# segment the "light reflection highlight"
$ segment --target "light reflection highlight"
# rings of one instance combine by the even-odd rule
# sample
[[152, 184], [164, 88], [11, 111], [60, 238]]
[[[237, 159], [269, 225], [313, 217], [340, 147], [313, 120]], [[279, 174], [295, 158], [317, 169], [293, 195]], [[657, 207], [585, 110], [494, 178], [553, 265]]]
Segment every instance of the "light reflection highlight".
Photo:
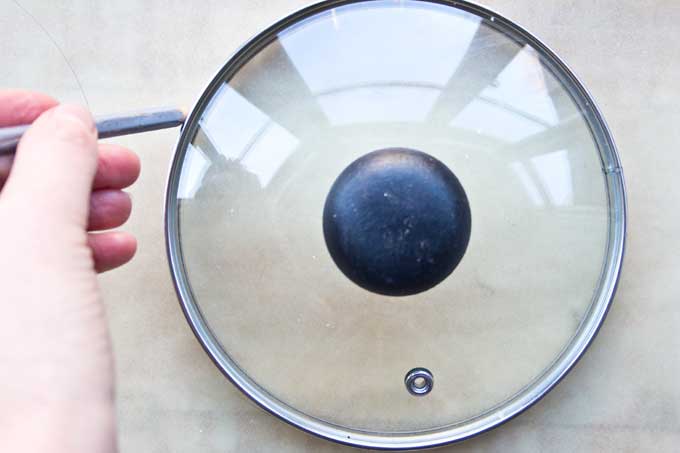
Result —
[[[571, 118], [560, 117], [567, 112], [574, 118], [574, 109], [568, 98], [554, 96], [555, 84], [535, 50], [501, 37], [495, 29], [475, 16], [441, 5], [407, 1], [401, 2], [377, 1], [369, 3], [338, 7], [301, 22], [282, 33], [240, 71], [245, 75], [221, 86], [202, 116], [200, 124], [204, 138], [202, 155], [192, 148], [188, 152], [182, 197], [193, 197], [215, 152], [256, 175], [262, 188], [267, 187], [287, 161], [308, 138], [307, 134], [321, 136], [333, 128], [395, 124], [423, 124], [433, 136], [467, 137], [471, 149], [487, 148], [490, 152], [501, 153], [511, 146], [510, 167], [535, 206], [566, 206], [575, 202], [569, 150], [556, 148], [554, 137], [564, 133], [560, 128]], [[525, 145], [527, 139], [534, 140], [529, 151]], [[455, 39], [444, 39], [454, 31]], [[193, 178], [200, 182], [186, 182]]]

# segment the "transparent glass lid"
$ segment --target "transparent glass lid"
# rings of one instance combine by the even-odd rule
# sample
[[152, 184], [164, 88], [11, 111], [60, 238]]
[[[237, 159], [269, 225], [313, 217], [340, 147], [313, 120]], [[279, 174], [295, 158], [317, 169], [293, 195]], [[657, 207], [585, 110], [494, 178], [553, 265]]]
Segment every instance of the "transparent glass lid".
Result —
[[[511, 23], [471, 4], [407, 1], [325, 2], [292, 15], [253, 39], [228, 62], [199, 101], [183, 131], [171, 173], [168, 191], [168, 243], [173, 273], [189, 322], [219, 367], [247, 393], [271, 411], [312, 432], [352, 444], [365, 435], [379, 444], [357, 441], [361, 445], [425, 446], [457, 439], [451, 429], [492, 426], [534, 402], [568, 370], [594, 336], [613, 294], [622, 252], [624, 212], [623, 187], [617, 158], [603, 122], [580, 84], [549, 50]], [[412, 440], [439, 432], [425, 444]]]

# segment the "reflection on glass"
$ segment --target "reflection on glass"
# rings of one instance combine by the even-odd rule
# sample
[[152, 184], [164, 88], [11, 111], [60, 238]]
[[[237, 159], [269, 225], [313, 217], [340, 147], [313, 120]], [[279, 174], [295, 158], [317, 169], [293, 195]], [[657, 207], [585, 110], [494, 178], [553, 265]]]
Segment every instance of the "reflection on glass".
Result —
[[280, 166], [284, 164], [287, 158], [293, 151], [299, 142], [297, 139], [279, 125], [270, 122], [268, 126], [262, 131], [244, 153], [241, 163], [249, 172], [256, 174], [262, 187], [266, 186], [276, 173]]
[[558, 121], [557, 112], [547, 86], [545, 71], [535, 50], [528, 46], [524, 46], [498, 76], [493, 83], [485, 88], [480, 97], [496, 104], [506, 106], [519, 114], [523, 114], [537, 123], [547, 126], [554, 126]]
[[200, 121], [201, 127], [219, 153], [229, 159], [239, 159], [243, 157], [245, 151], [250, 148], [251, 144], [260, 134], [270, 120], [268, 115], [262, 112], [227, 84], [223, 84], [218, 90], [203, 114]]
[[[206, 140], [202, 145], [211, 148], [226, 159], [240, 164], [247, 171], [257, 176], [261, 187], [265, 187], [298, 144], [299, 140], [271, 119], [232, 88], [224, 83], [220, 88], [201, 118], [200, 123], [202, 137]], [[196, 150], [201, 148], [201, 143], [196, 140], [187, 156], [188, 171], [182, 174], [182, 198], [192, 198], [196, 192], [196, 186], [200, 184], [209, 164], [204, 155]], [[230, 114], [235, 110], [239, 111], [238, 115]]]
[[478, 98], [469, 103], [457, 117], [452, 121], [451, 125], [461, 128], [470, 130], [480, 135], [488, 136], [501, 141], [515, 142], [529, 136], [545, 130], [545, 126], [530, 119], [517, 112], [482, 98]]
[[[283, 48], [308, 86], [311, 92], [315, 94], [336, 90], [342, 87], [356, 87], [383, 82], [410, 84], [416, 82], [439, 86], [443, 86], [454, 73], [462, 60], [480, 22], [479, 18], [452, 9], [444, 14], [432, 14], [441, 7], [427, 3], [405, 9], [392, 2], [379, 1], [374, 4], [361, 4], [356, 7], [339, 7], [295, 26], [278, 37]], [[441, 39], [455, 31], [456, 39]]]
[[478, 134], [487, 135], [499, 140], [509, 142], [516, 142], [534, 134], [544, 131], [558, 122], [557, 112], [547, 86], [543, 68], [535, 51], [526, 45], [487, 87], [455, 117], [451, 123], [452, 126], [473, 130]]
[[[263, 188], [275, 177], [277, 171], [301, 143], [306, 130], [387, 123], [401, 124], [430, 122], [429, 127], [437, 126], [440, 117], [446, 118], [452, 136], [460, 139], [470, 133], [465, 140], [471, 145], [478, 141], [488, 148], [490, 143], [515, 143], [549, 132], [561, 123], [549, 83], [549, 77], [535, 49], [508, 41], [499, 41], [495, 30], [475, 16], [425, 3], [407, 9], [392, 2], [379, 2], [372, 4], [335, 8], [290, 28], [254, 58], [233, 81], [220, 87], [201, 118], [201, 127], [209, 146], [228, 159], [236, 160], [257, 175]], [[565, 204], [571, 192], [563, 190], [557, 198], [557, 204]], [[441, 39], [455, 29], [456, 39]], [[268, 67], [265, 73], [257, 67]], [[547, 147], [543, 152], [556, 151]]]
[[571, 163], [569, 159], [569, 151], [563, 149], [557, 151], [533, 157], [530, 160], [531, 164], [528, 168], [523, 162], [511, 162], [510, 167], [524, 188], [526, 195], [535, 206], [542, 206], [548, 204], [552, 206], [568, 206], [574, 203], [574, 183], [571, 176]]
[[[200, 116], [198, 131], [186, 152], [179, 188], [182, 245], [193, 292], [213, 332], [243, 370], [278, 398], [310, 414], [341, 425], [388, 432], [438, 427], [476, 415], [517, 392], [544, 369], [566, 345], [588, 305], [599, 277], [606, 239], [607, 203], [597, 147], [578, 106], [547, 64], [531, 47], [500, 32], [498, 25], [442, 4], [408, 0], [348, 4], [318, 14], [278, 33], [217, 89]], [[472, 209], [473, 234], [465, 258], [450, 278], [428, 292], [396, 302], [363, 291], [345, 278], [330, 259], [322, 234], [321, 217], [326, 195], [336, 177], [354, 160], [371, 151], [390, 147], [409, 147], [434, 155], [454, 172], [465, 189]], [[437, 389], [416, 407], [402, 384], [405, 371], [425, 363], [439, 377]], [[367, 378], [356, 386], [346, 386], [359, 376]], [[335, 398], [326, 398], [329, 388], [337, 393]]]
[[543, 206], [547, 203], [552, 206], [567, 206], [573, 204], [573, 185], [571, 165], [567, 149], [557, 151], [533, 157], [529, 160], [531, 164], [528, 168], [523, 162], [510, 162], [510, 167], [522, 185], [530, 201], [537, 206]]
[[183, 199], [193, 198], [201, 186], [204, 176], [210, 165], [208, 159], [196, 148], [190, 144], [185, 155], [182, 170], [180, 177], [178, 192], [178, 198]]
[[555, 206], [566, 206], [572, 204], [573, 198], [573, 192], [571, 172], [571, 166], [567, 149], [553, 152], [531, 158], [531, 162], [537, 175], [549, 198], [551, 203]]
[[514, 162], [509, 165], [518, 178], [524, 189], [525, 193], [533, 204], [539, 207], [545, 205], [544, 199], [538, 186], [535, 179], [531, 177], [525, 166], [519, 162]]
[[[425, 120], [439, 94], [439, 90], [428, 87], [409, 86], [405, 83], [394, 82], [394, 85], [379, 85], [368, 87], [356, 87], [351, 89], [328, 93], [318, 97], [319, 102], [332, 125], [344, 125], [356, 123], [411, 122], [421, 122]], [[402, 107], [408, 105], [408, 110]]]

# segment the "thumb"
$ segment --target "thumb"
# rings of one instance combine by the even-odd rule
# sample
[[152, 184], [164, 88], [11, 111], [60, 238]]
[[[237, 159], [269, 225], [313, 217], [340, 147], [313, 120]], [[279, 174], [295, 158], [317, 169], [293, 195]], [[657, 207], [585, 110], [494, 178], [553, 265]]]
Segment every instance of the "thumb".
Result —
[[17, 202], [22, 206], [21, 213], [48, 219], [51, 226], [76, 226], [86, 229], [90, 194], [97, 163], [97, 132], [91, 115], [86, 109], [75, 105], [62, 104], [43, 113], [25, 133], [18, 146], [13, 167], [2, 194], [4, 199], [10, 202]]

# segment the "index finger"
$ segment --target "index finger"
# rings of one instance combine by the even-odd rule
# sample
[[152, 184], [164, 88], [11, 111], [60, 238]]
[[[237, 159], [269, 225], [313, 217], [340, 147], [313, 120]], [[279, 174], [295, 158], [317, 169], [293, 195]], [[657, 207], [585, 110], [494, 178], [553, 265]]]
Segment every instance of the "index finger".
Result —
[[[0, 90], [0, 127], [8, 127], [32, 123], [42, 113], [58, 104], [58, 101], [44, 94], [22, 90]], [[0, 190], [9, 174], [13, 161], [13, 156], [8, 155], [0, 156]]]
[[44, 94], [22, 90], [0, 90], [0, 127], [14, 126], [32, 123], [40, 114], [58, 104], [56, 100], [51, 97]]

